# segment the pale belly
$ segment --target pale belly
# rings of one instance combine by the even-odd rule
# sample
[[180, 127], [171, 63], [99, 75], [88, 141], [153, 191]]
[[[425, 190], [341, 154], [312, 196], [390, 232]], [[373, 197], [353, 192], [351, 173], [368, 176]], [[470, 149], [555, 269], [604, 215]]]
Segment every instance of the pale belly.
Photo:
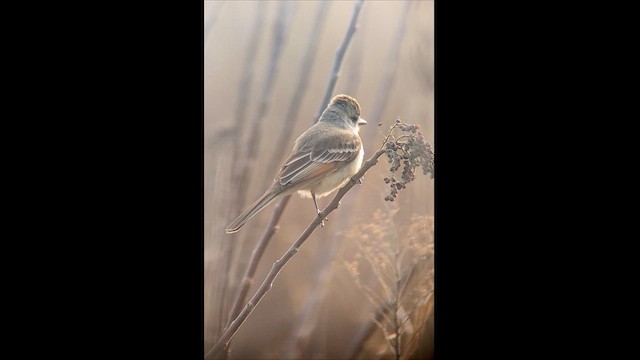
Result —
[[356, 159], [351, 164], [328, 176], [316, 183], [310, 186], [308, 190], [299, 190], [298, 193], [302, 198], [312, 198], [311, 192], [313, 191], [316, 195], [316, 198], [320, 198], [326, 196], [332, 192], [344, 186], [357, 171], [361, 168], [364, 157], [364, 152], [362, 149]]

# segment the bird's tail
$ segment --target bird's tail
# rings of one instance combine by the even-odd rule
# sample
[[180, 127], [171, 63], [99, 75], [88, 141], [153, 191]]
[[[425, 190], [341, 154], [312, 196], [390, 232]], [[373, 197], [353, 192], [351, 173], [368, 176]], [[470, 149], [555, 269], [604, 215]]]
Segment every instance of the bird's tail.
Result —
[[228, 233], [228, 234], [237, 232], [240, 228], [254, 216], [268, 205], [279, 194], [271, 191], [268, 191], [263, 195], [256, 201], [245, 211], [232, 222], [228, 225], [224, 232]]

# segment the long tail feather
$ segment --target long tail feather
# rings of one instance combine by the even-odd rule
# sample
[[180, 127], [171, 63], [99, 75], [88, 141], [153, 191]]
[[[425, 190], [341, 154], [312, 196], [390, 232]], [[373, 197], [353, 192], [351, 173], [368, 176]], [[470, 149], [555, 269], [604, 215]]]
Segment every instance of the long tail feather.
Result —
[[239, 216], [230, 224], [229, 224], [225, 230], [228, 234], [237, 232], [240, 228], [254, 216], [268, 205], [279, 194], [277, 193], [268, 192], [263, 195], [255, 202], [244, 212]]

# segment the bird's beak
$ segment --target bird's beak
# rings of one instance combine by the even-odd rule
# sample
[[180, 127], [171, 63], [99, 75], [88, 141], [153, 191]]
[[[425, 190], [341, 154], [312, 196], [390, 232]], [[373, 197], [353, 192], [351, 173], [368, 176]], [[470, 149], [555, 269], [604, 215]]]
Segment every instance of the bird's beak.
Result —
[[363, 125], [367, 124], [367, 121], [360, 117], [357, 122], [358, 125]]

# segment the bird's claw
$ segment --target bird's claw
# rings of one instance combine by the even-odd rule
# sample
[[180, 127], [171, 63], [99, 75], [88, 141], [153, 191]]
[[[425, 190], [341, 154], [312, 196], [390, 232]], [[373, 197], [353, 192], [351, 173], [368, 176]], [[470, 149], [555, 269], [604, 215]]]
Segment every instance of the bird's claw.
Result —
[[[328, 222], [328, 217], [325, 217], [322, 221], [321, 219], [320, 227], [324, 227], [325, 225], [325, 221]], [[321, 213], [319, 212], [318, 211], [318, 216], [321, 217]]]

